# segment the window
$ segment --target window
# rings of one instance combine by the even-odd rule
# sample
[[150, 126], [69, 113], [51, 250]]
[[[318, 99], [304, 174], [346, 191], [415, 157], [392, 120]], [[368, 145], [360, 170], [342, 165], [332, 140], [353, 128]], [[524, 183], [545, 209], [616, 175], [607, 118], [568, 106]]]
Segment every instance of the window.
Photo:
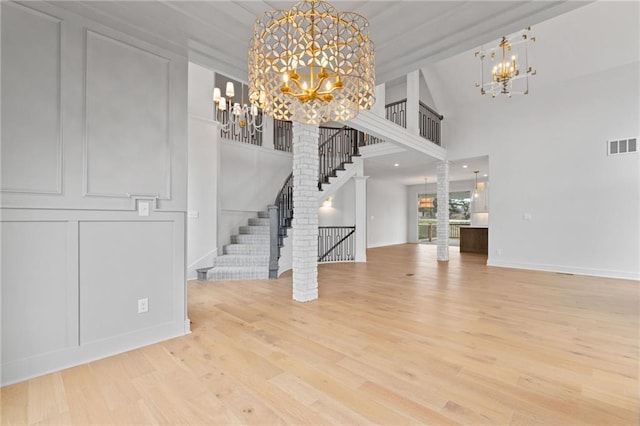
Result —
[[[466, 226], [470, 225], [470, 219], [471, 195], [470, 191], [449, 192], [449, 221], [450, 219], [449, 231], [450, 245], [458, 245], [459, 233], [460, 226]], [[436, 225], [437, 211], [438, 207], [436, 194], [418, 194], [418, 203], [421, 198], [426, 197], [433, 198], [433, 208], [422, 208], [418, 207], [418, 238], [420, 242], [429, 243], [435, 242], [436, 238]]]

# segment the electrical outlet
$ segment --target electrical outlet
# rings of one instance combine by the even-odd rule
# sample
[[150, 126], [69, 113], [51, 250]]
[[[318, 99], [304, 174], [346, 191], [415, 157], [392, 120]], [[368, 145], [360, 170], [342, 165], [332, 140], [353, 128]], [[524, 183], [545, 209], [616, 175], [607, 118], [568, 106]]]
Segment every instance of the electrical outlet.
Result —
[[497, 248], [499, 249], [496, 249], [496, 255], [500, 256], [501, 255], [503, 254], [503, 250], [501, 248]]
[[142, 299], [138, 299], [138, 312], [139, 314], [148, 312], [149, 309], [148, 298], [144, 298]]

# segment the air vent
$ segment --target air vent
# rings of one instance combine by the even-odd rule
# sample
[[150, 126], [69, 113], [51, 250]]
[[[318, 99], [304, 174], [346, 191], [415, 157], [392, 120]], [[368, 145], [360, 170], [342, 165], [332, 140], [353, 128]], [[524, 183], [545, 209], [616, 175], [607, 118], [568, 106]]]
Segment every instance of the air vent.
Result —
[[637, 138], [630, 138], [628, 139], [612, 140], [607, 142], [608, 155], [617, 155], [622, 154], [633, 153], [637, 152]]

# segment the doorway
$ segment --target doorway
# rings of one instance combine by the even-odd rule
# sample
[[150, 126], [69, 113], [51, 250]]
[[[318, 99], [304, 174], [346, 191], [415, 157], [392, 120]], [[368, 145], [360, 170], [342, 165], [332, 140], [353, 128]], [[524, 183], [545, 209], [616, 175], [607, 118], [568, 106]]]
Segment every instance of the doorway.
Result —
[[[471, 210], [471, 191], [457, 191], [449, 193], [449, 203], [448, 207], [449, 217], [449, 246], [459, 246], [460, 238], [460, 226], [470, 226]], [[422, 244], [437, 244], [437, 216], [438, 206], [436, 194], [430, 193], [431, 194], [418, 193], [418, 242]], [[427, 207], [422, 207], [420, 201], [429, 197], [432, 201], [431, 206]]]

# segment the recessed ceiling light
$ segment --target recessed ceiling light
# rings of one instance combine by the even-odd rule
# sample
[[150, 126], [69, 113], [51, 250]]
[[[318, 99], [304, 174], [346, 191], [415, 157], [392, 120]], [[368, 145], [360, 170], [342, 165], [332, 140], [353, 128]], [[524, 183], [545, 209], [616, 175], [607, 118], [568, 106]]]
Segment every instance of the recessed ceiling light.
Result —
[[483, 177], [488, 177], [488, 174], [484, 174]]
[[396, 163], [395, 162], [394, 167], [399, 167], [399, 165], [400, 164]]
[[461, 167], [466, 169], [467, 167], [468, 169], [468, 164], [467, 166], [466, 164]]

